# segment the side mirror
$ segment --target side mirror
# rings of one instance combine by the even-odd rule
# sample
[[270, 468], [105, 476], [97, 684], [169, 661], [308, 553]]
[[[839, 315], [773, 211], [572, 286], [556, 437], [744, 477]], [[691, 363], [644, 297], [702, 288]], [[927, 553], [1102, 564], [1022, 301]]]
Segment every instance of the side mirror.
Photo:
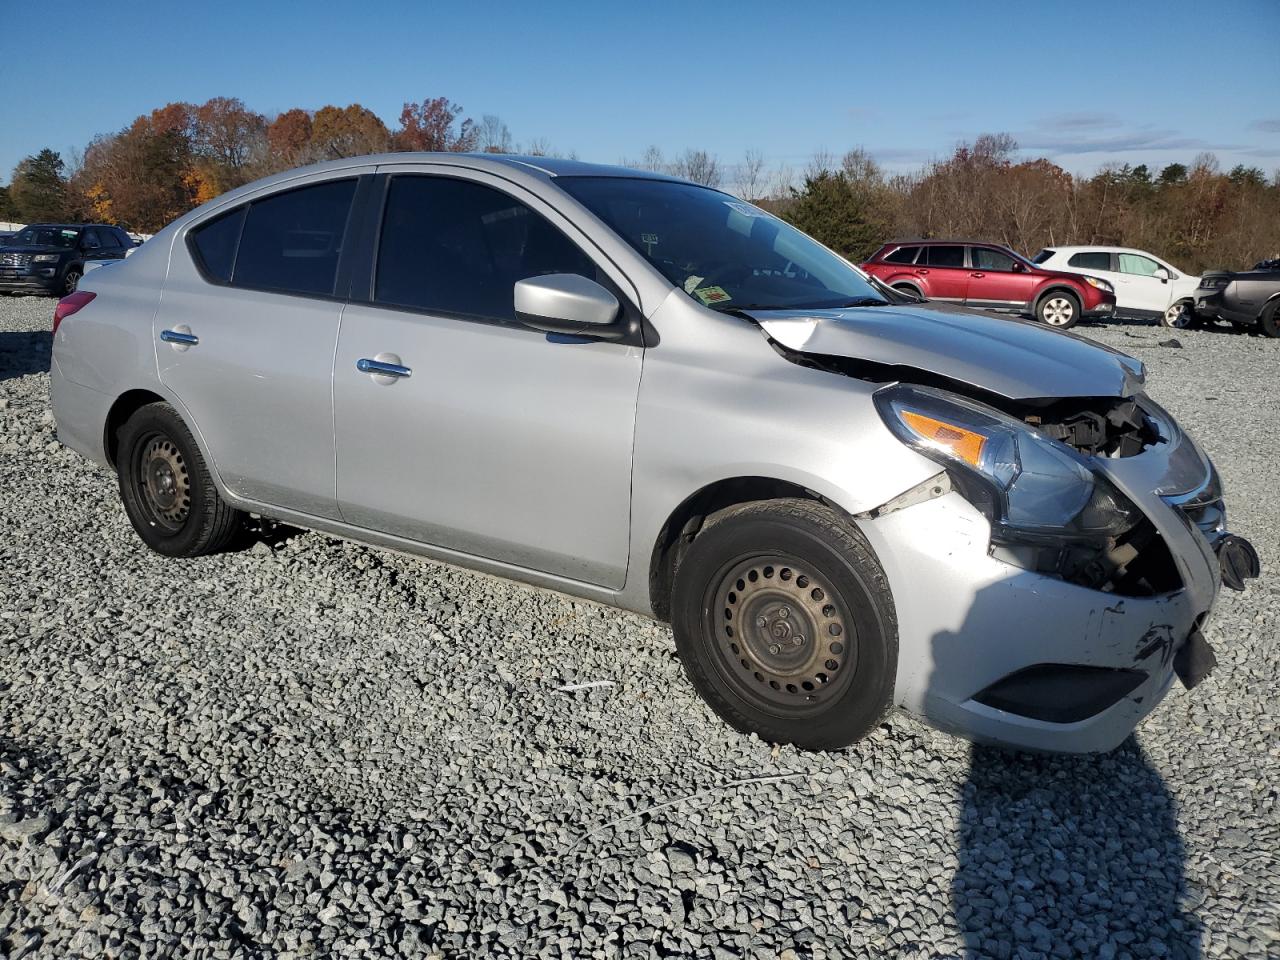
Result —
[[576, 274], [551, 274], [519, 280], [514, 286], [514, 305], [517, 318], [525, 325], [545, 332], [619, 340], [627, 331], [618, 321], [620, 305], [616, 297], [597, 282]]
[[1153, 271], [1152, 276], [1166, 283], [1171, 277], [1171, 276], [1168, 270], [1162, 267], [1158, 267]]
[[1024, 264], [1019, 261], [1014, 260], [1012, 266], [1012, 272], [1025, 272], [1027, 268], [1026, 268]]

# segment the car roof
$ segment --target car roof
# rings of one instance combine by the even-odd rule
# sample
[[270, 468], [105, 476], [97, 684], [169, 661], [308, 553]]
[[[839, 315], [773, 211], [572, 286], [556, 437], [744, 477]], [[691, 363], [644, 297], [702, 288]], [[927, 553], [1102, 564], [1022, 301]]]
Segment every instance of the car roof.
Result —
[[688, 183], [692, 181], [663, 173], [565, 158], [511, 154], [437, 152], [397, 152], [359, 156], [328, 161], [286, 171], [256, 182], [256, 186], [266, 185], [276, 180], [292, 179], [302, 175], [358, 165], [411, 165], [416, 163], [451, 166], [491, 172], [516, 171], [546, 179], [575, 176], [634, 178], [661, 180]]
[[905, 246], [910, 245], [914, 246], [933, 245], [965, 245], [999, 247], [1003, 249], [1012, 249], [1005, 244], [995, 241], [963, 239], [947, 239], [931, 238], [929, 239], [916, 239], [894, 240], [888, 242], [883, 246]]
[[694, 185], [691, 181], [667, 174], [563, 158], [506, 154], [438, 152], [398, 152], [357, 156], [327, 161], [282, 171], [226, 192], [180, 218], [174, 223], [185, 223], [227, 208], [245, 197], [286, 185], [298, 185], [321, 174], [374, 166], [430, 166], [438, 170], [449, 167], [490, 173], [515, 183], [533, 187], [539, 183], [550, 183], [559, 177], [606, 177], [655, 180]]
[[1042, 249], [1052, 250], [1061, 253], [1089, 252], [1126, 253], [1132, 253], [1155, 259], [1163, 259], [1152, 253], [1141, 249], [1106, 245], [1048, 245]]

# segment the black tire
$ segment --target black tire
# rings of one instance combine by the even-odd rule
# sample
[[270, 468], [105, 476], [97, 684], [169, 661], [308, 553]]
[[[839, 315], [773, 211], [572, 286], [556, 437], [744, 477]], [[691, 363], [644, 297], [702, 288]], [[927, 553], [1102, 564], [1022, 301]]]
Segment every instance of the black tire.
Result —
[[120, 493], [128, 518], [143, 541], [156, 552], [173, 557], [194, 557], [218, 552], [228, 547], [242, 527], [245, 515], [222, 501], [208, 468], [186, 424], [170, 405], [158, 402], [141, 407], [120, 427], [117, 460]]
[[922, 301], [925, 299], [920, 290], [911, 284], [898, 284], [893, 286], [894, 290], [916, 298]]
[[1268, 305], [1259, 317], [1258, 328], [1263, 335], [1269, 338], [1280, 338], [1280, 300]]
[[79, 282], [83, 275], [82, 269], [76, 267], [70, 267], [63, 276], [62, 293], [63, 296], [68, 295], [76, 290]]
[[1081, 301], [1075, 294], [1065, 290], [1055, 289], [1047, 292], [1036, 302], [1035, 317], [1043, 323], [1056, 329], [1069, 329], [1077, 325], [1081, 318]]
[[1173, 303], [1160, 317], [1159, 322], [1162, 326], [1173, 329], [1195, 329], [1200, 323], [1194, 309], [1194, 303], [1188, 299]]
[[781, 498], [731, 507], [708, 519], [676, 571], [672, 600], [672, 624], [678, 652], [690, 681], [715, 712], [736, 729], [810, 750], [839, 749], [864, 737], [880, 723], [892, 705], [898, 650], [896, 614], [887, 579], [871, 548], [855, 526], [818, 502]]

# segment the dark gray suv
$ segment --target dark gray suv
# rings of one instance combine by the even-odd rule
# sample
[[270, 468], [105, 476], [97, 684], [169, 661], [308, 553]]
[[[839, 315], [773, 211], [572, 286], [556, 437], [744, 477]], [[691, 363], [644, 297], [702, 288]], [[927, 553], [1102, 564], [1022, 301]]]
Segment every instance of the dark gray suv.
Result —
[[134, 245], [127, 233], [119, 227], [102, 224], [57, 224], [41, 223], [27, 226], [0, 244], [0, 292], [46, 293], [61, 296], [74, 291], [84, 273], [86, 262], [122, 259]]

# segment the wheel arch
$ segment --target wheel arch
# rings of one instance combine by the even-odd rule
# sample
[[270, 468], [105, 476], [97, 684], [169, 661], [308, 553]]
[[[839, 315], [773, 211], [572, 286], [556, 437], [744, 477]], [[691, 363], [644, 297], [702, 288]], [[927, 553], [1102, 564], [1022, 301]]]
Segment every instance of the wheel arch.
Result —
[[1038, 313], [1041, 303], [1049, 296], [1054, 293], [1065, 293], [1070, 295], [1075, 301], [1081, 311], [1083, 311], [1084, 297], [1081, 292], [1070, 284], [1063, 281], [1051, 281], [1048, 285], [1037, 291], [1032, 301], [1032, 313]]
[[660, 529], [651, 551], [648, 576], [650, 606], [655, 617], [664, 622], [670, 621], [672, 592], [676, 572], [689, 546], [700, 532], [707, 517], [732, 506], [780, 498], [798, 498], [822, 503], [847, 516], [846, 511], [823, 495], [796, 482], [763, 476], [737, 476], [708, 483], [684, 499], [671, 513]]
[[104, 425], [103, 448], [110, 466], [114, 469], [118, 469], [117, 458], [119, 441], [118, 436], [120, 429], [135, 412], [142, 407], [155, 402], [169, 403], [168, 399], [150, 390], [144, 389], [131, 389], [118, 396], [109, 410]]

